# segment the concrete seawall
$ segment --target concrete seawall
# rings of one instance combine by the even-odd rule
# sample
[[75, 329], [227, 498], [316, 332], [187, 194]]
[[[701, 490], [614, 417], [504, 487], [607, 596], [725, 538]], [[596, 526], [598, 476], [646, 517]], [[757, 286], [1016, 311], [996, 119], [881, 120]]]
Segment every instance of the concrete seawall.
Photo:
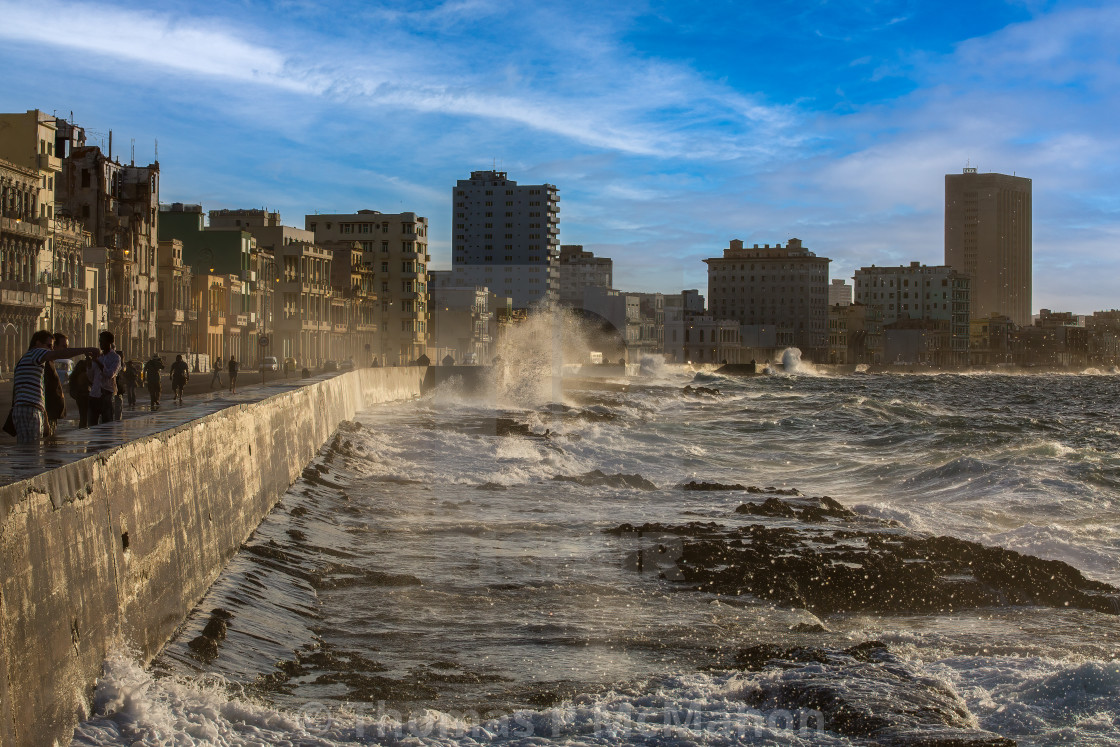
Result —
[[231, 558], [343, 420], [374, 403], [418, 396], [425, 371], [421, 368], [360, 369], [248, 404], [237, 405], [0, 488], [0, 745], [68, 744], [75, 724], [85, 716], [94, 683], [110, 648], [123, 640], [146, 662], [159, 651]]

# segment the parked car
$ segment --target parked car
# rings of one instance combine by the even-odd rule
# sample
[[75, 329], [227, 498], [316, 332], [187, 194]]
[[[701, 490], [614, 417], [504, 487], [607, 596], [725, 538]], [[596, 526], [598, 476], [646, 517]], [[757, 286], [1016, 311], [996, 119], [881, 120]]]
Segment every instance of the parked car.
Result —
[[266, 356], [261, 359], [259, 367], [259, 371], [280, 371], [280, 365], [278, 359], [273, 356]]
[[333, 360], [327, 360], [323, 362], [322, 368], [322, 372], [334, 372], [338, 370], [338, 364]]
[[352, 358], [339, 362], [339, 370], [345, 371], [349, 370], [353, 370], [355, 366], [354, 362]]

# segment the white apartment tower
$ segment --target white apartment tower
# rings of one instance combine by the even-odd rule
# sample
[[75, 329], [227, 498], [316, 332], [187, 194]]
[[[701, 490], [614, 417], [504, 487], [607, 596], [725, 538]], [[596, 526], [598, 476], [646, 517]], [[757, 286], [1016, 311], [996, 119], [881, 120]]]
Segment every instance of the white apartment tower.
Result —
[[508, 179], [505, 171], [473, 171], [469, 180], [459, 180], [453, 190], [453, 270], [456, 285], [485, 286], [498, 295], [511, 298], [514, 309], [527, 309], [537, 302], [555, 300], [558, 281], [558, 189], [550, 184], [520, 185]]

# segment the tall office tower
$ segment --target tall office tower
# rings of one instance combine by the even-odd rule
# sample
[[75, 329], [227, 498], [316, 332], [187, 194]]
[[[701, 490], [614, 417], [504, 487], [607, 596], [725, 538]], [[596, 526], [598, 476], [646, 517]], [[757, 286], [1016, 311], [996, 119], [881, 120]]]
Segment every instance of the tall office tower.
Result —
[[951, 174], [945, 176], [945, 264], [971, 277], [971, 313], [973, 318], [985, 318], [994, 313], [1007, 315], [1018, 325], [1030, 325], [1032, 310], [1032, 184], [1031, 179], [994, 173], [979, 174], [975, 168], [965, 168], [962, 174]]
[[487, 286], [494, 294], [512, 298], [514, 309], [526, 309], [541, 300], [554, 301], [558, 283], [558, 192], [555, 186], [547, 184], [520, 186], [502, 171], [473, 171], [469, 180], [459, 180], [453, 190], [453, 271], [456, 283], [462, 285]]

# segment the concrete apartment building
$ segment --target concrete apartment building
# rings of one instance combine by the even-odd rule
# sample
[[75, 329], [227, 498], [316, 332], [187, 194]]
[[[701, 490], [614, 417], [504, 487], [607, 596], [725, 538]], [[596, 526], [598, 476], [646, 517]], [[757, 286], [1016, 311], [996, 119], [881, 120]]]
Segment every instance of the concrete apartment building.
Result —
[[791, 238], [784, 247], [780, 244], [744, 248], [741, 240], [732, 240], [721, 257], [707, 259], [709, 312], [714, 319], [732, 319], [745, 327], [765, 326], [778, 328], [778, 345], [796, 345], [807, 360], [824, 361], [827, 357], [828, 286], [828, 266], [831, 260], [817, 256], [805, 248], [799, 239]]
[[473, 171], [469, 179], [459, 180], [452, 190], [453, 212], [452, 263], [457, 285], [485, 286], [498, 295], [512, 298], [514, 309], [525, 310], [539, 302], [555, 301], [558, 281], [558, 189], [551, 184], [519, 185], [503, 171]]
[[[921, 328], [945, 329], [949, 344], [932, 359], [921, 361], [944, 365], [967, 365], [969, 361], [970, 278], [949, 266], [929, 266], [913, 261], [909, 266], [860, 268], [855, 274], [855, 302], [870, 307], [881, 313], [881, 321], [885, 330], [896, 324], [908, 330]], [[895, 357], [889, 345], [890, 335], [884, 337], [884, 362], [893, 363]], [[933, 348], [923, 342], [922, 352]], [[929, 322], [923, 326], [913, 322]], [[906, 349], [920, 350], [912, 345]]]
[[610, 289], [613, 283], [613, 260], [605, 257], [595, 257], [592, 252], [584, 251], [582, 245], [561, 245], [557, 269], [559, 303], [579, 308], [583, 302], [584, 290], [588, 288]]
[[945, 264], [971, 277], [971, 314], [977, 318], [984, 318], [993, 313], [1007, 315], [1018, 325], [1030, 325], [1032, 317], [1032, 181], [1027, 178], [995, 173], [978, 174], [976, 168], [965, 168], [962, 174], [948, 174], [945, 178]]
[[363, 252], [363, 260], [373, 271], [373, 287], [381, 309], [377, 323], [379, 333], [377, 342], [370, 353], [385, 365], [399, 365], [411, 363], [427, 352], [427, 310], [428, 219], [411, 212], [388, 214], [373, 210], [360, 210], [350, 214], [318, 214], [305, 216], [305, 228], [313, 233], [317, 244], [324, 245], [333, 242], [358, 242]]

